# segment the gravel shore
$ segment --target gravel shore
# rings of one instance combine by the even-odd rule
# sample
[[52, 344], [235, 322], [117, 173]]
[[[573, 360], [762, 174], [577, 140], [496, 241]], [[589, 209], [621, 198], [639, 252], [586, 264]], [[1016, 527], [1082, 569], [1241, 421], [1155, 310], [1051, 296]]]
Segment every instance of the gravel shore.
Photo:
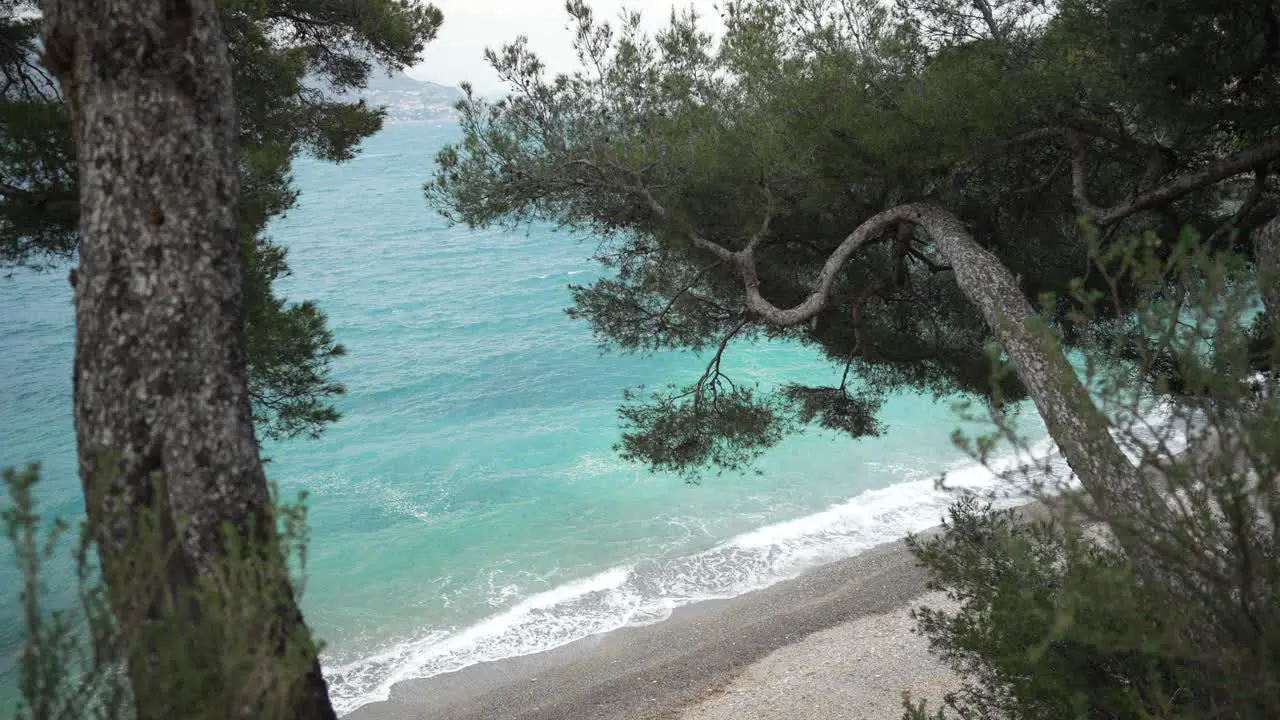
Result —
[[[790, 720], [896, 720], [902, 717], [902, 691], [936, 706], [944, 693], [958, 685], [959, 679], [928, 653], [926, 639], [912, 632], [909, 610], [922, 605], [947, 606], [946, 596], [926, 592], [924, 573], [901, 539], [808, 572], [796, 578], [727, 600], [710, 601], [680, 608], [665, 622], [593, 636], [550, 651], [473, 666], [453, 673], [395, 684], [387, 701], [367, 705], [346, 716], [351, 720]], [[1219, 450], [1214, 433], [1194, 441], [1183, 458], [1202, 459]], [[1022, 519], [1045, 518], [1051, 511], [1044, 503], [1031, 501], [1018, 509]], [[1091, 530], [1104, 542], [1107, 534], [1094, 526]]]
[[950, 610], [956, 606], [941, 593], [931, 593], [888, 613], [859, 618], [813, 634], [796, 643], [780, 648], [750, 666], [720, 692], [680, 714], [681, 720], [792, 720], [799, 717], [827, 720], [895, 720], [903, 716], [902, 696], [909, 692], [914, 701], [927, 700], [930, 707], [938, 707], [945, 693], [958, 687], [960, 679], [928, 651], [928, 639], [911, 631], [915, 626], [909, 609], [923, 605]]
[[925, 697], [938, 697], [951, 680], [927, 654], [924, 639], [911, 633], [907, 611], [925, 596], [925, 576], [901, 541], [895, 541], [759, 591], [726, 600], [705, 602], [678, 609], [669, 620], [645, 627], [623, 629], [585, 639], [548, 652], [473, 666], [454, 673], [396, 684], [388, 701], [367, 705], [346, 716], [352, 720], [412, 720], [430, 718], [454, 720], [624, 720], [667, 719], [862, 718], [877, 720], [901, 717], [901, 689], [909, 688]]

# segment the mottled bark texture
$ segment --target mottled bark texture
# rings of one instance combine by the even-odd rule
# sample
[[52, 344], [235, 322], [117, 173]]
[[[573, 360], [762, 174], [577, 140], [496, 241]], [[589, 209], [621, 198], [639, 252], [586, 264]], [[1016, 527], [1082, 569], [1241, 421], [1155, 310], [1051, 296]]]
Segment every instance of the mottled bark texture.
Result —
[[[1138, 473], [1109, 432], [1109, 422], [1095, 404], [1046, 326], [1042, 324], [1011, 273], [996, 256], [976, 243], [957, 217], [932, 202], [900, 205], [880, 213], [860, 225], [833, 252], [821, 270], [810, 297], [788, 310], [776, 307], [761, 295], [752, 247], [737, 252], [695, 235], [693, 242], [738, 269], [744, 284], [746, 310], [773, 325], [790, 326], [806, 322], [825, 307], [834, 281], [844, 264], [863, 246], [897, 223], [910, 222], [923, 229], [954, 271], [959, 288], [981, 312], [992, 332], [996, 335], [1068, 463], [1105, 517], [1122, 518], [1126, 507], [1146, 507], [1147, 496]], [[1128, 530], [1116, 528], [1122, 541]]]
[[[246, 384], [237, 212], [236, 122], [229, 65], [213, 0], [44, 0], [45, 62], [61, 82], [72, 121], [80, 175], [81, 264], [74, 274], [76, 326], [74, 397], [79, 466], [88, 512], [113, 602], [121, 603], [128, 593], [109, 585], [128, 562], [129, 522], [144, 510], [154, 511], [177, 544], [166, 582], [178, 592], [221, 556], [226, 526], [261, 544], [266, 561], [284, 563], [273, 546], [270, 498], [255, 436]], [[292, 718], [334, 718], [318, 663], [313, 661]], [[279, 607], [285, 630], [295, 631], [303, 621], [290, 590]], [[284, 641], [264, 636], [263, 643]]]
[[[958, 286], [983, 315], [1004, 350], [1072, 470], [1105, 517], [1120, 518], [1130, 514], [1124, 509], [1147, 507], [1149, 498], [1141, 477], [1110, 433], [1110, 423], [1093, 401], [1044, 321], [1037, 315], [1011, 273], [994, 254], [978, 245], [956, 216], [936, 205], [921, 204], [909, 206], [904, 215], [926, 231], [954, 270]], [[1114, 527], [1122, 542], [1130, 530]]]
[[1259, 288], [1270, 323], [1273, 338], [1280, 343], [1280, 215], [1278, 215], [1255, 231], [1253, 236]]

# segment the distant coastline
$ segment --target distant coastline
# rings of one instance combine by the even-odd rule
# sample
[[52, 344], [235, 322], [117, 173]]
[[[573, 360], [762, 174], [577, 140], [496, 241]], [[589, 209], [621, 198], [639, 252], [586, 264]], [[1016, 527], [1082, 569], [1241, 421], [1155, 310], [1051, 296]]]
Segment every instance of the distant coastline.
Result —
[[370, 76], [366, 88], [337, 94], [335, 98], [349, 102], [362, 100], [369, 105], [385, 107], [387, 111], [386, 119], [387, 123], [427, 122], [443, 124], [457, 121], [458, 113], [454, 105], [464, 97], [460, 88], [415, 79], [399, 71], [390, 75], [376, 69]]

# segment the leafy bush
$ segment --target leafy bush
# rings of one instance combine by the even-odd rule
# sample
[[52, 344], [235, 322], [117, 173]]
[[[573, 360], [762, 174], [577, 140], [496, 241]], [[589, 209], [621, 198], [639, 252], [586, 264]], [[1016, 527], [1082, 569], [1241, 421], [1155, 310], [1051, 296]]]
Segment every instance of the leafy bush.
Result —
[[909, 538], [910, 549], [931, 572], [930, 585], [962, 603], [955, 614], [924, 608], [912, 611], [920, 630], [929, 637], [931, 649], [965, 677], [963, 687], [946, 698], [946, 704], [964, 718], [1036, 718], [1143, 719], [1153, 717], [1218, 717], [1196, 713], [1221, 707], [1231, 681], [1200, 661], [1196, 648], [1181, 641], [1183, 614], [1168, 606], [1169, 598], [1149, 591], [1135, 577], [1124, 556], [1088, 538], [1081, 526], [1052, 520], [1021, 522], [1014, 510], [995, 510], [970, 496], [953, 506], [942, 534], [927, 540]]
[[[88, 533], [83, 527], [75, 552], [77, 600], [69, 607], [48, 607], [48, 563], [65, 544], [60, 540], [70, 526], [59, 519], [46, 524], [37, 513], [33, 492], [40, 476], [37, 465], [20, 470], [4, 469], [3, 478], [12, 500], [1, 515], [23, 580], [19, 592], [24, 640], [18, 663], [20, 699], [14, 717], [18, 720], [129, 720], [142, 717], [137, 707], [156, 709], [160, 717], [202, 720], [289, 718], [301, 677], [311, 670], [316, 649], [299, 620], [280, 614], [281, 600], [301, 587], [301, 577], [280, 577], [282, 564], [262, 555], [261, 546], [227, 534], [227, 551], [192, 589], [174, 590], [165, 574], [175, 543], [151, 517], [136, 518], [128, 576], [104, 585]], [[276, 507], [278, 533], [269, 553], [278, 548], [300, 573], [305, 567], [306, 524], [303, 500]], [[283, 633], [275, 629], [282, 623], [297, 630]], [[286, 637], [278, 646], [262, 639]], [[146, 692], [145, 702], [138, 702], [137, 692]]]
[[[964, 679], [938, 710], [904, 699], [907, 720], [943, 718], [1145, 720], [1152, 718], [1261, 720], [1280, 717], [1280, 446], [1280, 407], [1275, 376], [1256, 372], [1277, 366], [1268, 313], [1261, 311], [1254, 269], [1213, 251], [1194, 233], [1183, 233], [1167, 259], [1156, 263], [1146, 249], [1159, 243], [1154, 237], [1115, 238], [1094, 247], [1100, 273], [1126, 273], [1148, 293], [1106, 342], [1128, 344], [1126, 362], [1087, 364], [1085, 371], [1112, 423], [1111, 431], [1136, 459], [1144, 481], [1141, 493], [1120, 510], [1101, 508], [1088, 498], [1042, 480], [1048, 467], [1024, 467], [1006, 475], [1049, 502], [1049, 519], [1029, 522], [971, 496], [958, 501], [938, 537], [909, 539], [910, 548], [930, 574], [930, 586], [960, 602], [954, 614], [920, 608], [913, 616], [935, 652]], [[1029, 450], [1007, 420], [995, 413], [997, 436]], [[966, 446], [985, 462], [996, 440], [986, 437]], [[1123, 549], [1098, 530], [1125, 531]], [[1107, 299], [1082, 297], [1081, 308]]]

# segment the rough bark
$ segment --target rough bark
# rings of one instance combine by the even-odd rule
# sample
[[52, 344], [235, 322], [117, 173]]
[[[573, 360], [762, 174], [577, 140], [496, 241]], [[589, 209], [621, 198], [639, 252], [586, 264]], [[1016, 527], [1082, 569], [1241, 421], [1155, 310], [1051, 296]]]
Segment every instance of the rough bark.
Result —
[[916, 204], [904, 210], [907, 217], [922, 226], [954, 270], [959, 288], [979, 310], [997, 337], [1066, 460], [1100, 510], [1108, 517], [1122, 517], [1125, 508], [1144, 507], [1146, 498], [1139, 474], [1110, 433], [1110, 423], [1096, 405], [1049, 331], [1036, 314], [1012, 274], [994, 254], [977, 244], [957, 217], [937, 205]]
[[1279, 214], [1253, 233], [1259, 290], [1271, 325], [1272, 337], [1280, 343], [1280, 216]]
[[[270, 498], [254, 432], [246, 383], [237, 212], [236, 122], [229, 66], [213, 0], [44, 0], [45, 62], [61, 83], [72, 120], [79, 164], [81, 264], [74, 274], [76, 331], [74, 403], [80, 477], [106, 580], [118, 613], [137, 609], [121, 607], [129, 593], [109, 586], [126, 565], [130, 521], [146, 509], [157, 514], [177, 545], [164, 582], [179, 591], [223, 554], [226, 525], [264, 546], [263, 557], [279, 562], [278, 550], [264, 548], [273, 537]], [[290, 717], [335, 718], [317, 660], [301, 682], [304, 689]], [[279, 608], [282, 632], [296, 630], [303, 619], [289, 590]], [[154, 667], [165, 668], [166, 658], [153, 658]], [[146, 707], [138, 707], [140, 717], [153, 717]]]

